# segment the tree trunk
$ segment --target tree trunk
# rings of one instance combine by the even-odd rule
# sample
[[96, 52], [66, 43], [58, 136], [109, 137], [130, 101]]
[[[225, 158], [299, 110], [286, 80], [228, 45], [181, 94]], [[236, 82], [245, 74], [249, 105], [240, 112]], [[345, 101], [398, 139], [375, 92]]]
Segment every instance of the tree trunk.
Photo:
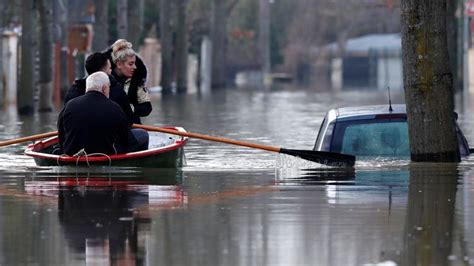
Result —
[[166, 94], [171, 92], [172, 72], [172, 32], [170, 24], [170, 20], [171, 4], [169, 0], [160, 0], [160, 32], [161, 44], [162, 62], [161, 85], [162, 89], [162, 93]]
[[67, 73], [67, 60], [70, 52], [67, 48], [68, 44], [67, 39], [68, 41], [69, 10], [68, 11], [66, 0], [57, 0], [57, 4], [55, 12], [55, 17], [59, 16], [58, 20], [60, 32], [61, 32], [60, 39], [61, 52], [60, 53], [60, 85], [61, 91], [66, 91], [69, 86], [70, 86]]
[[228, 20], [232, 11], [238, 0], [211, 0], [211, 22], [210, 31], [212, 46], [212, 81], [211, 88], [224, 88], [227, 84], [227, 70], [226, 72], [227, 65], [226, 61], [227, 53], [227, 46], [228, 42], [227, 35], [227, 30]]
[[130, 41], [134, 46], [138, 47], [143, 30], [144, 16], [144, 0], [136, 0], [138, 1], [134, 1], [134, 5], [129, 9], [128, 38], [127, 36], [129, 42]]
[[34, 83], [34, 72], [36, 52], [36, 44], [34, 36], [36, 30], [37, 2], [30, 0], [22, 0], [21, 12], [22, 20], [21, 54], [21, 60], [20, 85], [18, 93], [18, 111], [20, 115], [32, 115], [34, 112], [34, 99], [33, 95]]
[[62, 0], [53, 0], [53, 24], [54, 60], [53, 90], [53, 96], [55, 108], [58, 109], [61, 107], [62, 97], [61, 91], [66, 89], [70, 84], [65, 84], [69, 82], [67, 82], [67, 66], [65, 62], [67, 61], [67, 41], [67, 23], [68, 11], [66, 7], [66, 3]]
[[211, 88], [222, 88], [226, 86], [226, 65], [227, 43], [227, 29], [228, 15], [225, 11], [225, 1], [219, 0], [212, 0], [211, 5], [211, 41], [213, 45], [212, 50], [212, 81]]
[[259, 17], [260, 22], [259, 25], [259, 39], [260, 57], [261, 55], [260, 61], [262, 68], [263, 79], [270, 74], [271, 67], [270, 54], [270, 27], [271, 5], [268, 0], [260, 0]]
[[95, 51], [102, 51], [108, 47], [109, 38], [109, 34], [108, 9], [109, 11], [108, 4], [109, 1], [101, 0], [95, 0], [95, 18], [94, 31], [92, 49]]
[[456, 12], [458, 4], [456, 0], [447, 1], [447, 38], [449, 58], [450, 68], [453, 75], [453, 86], [456, 91], [462, 89], [462, 78], [461, 73], [463, 68], [460, 67], [458, 53], [458, 32], [457, 30], [458, 20], [456, 17]]
[[128, 0], [117, 0], [117, 28], [118, 38], [127, 38], [128, 30]]
[[177, 70], [176, 74], [177, 92], [186, 92], [187, 88], [187, 71], [188, 49], [187, 26], [186, 8], [186, 4], [187, 0], [179, 0], [177, 8], [177, 26], [176, 59], [176, 66]]
[[5, 18], [4, 9], [4, 0], [0, 0], [0, 110], [3, 105], [4, 98], [3, 97], [3, 82], [4, 84], [3, 75], [3, 36], [2, 36], [4, 29], [4, 16]]
[[53, 38], [52, 29], [53, 25], [52, 2], [51, 0], [38, 0], [39, 20], [40, 35], [39, 52], [39, 112], [49, 112], [53, 111], [53, 102], [52, 104], [53, 96]]
[[420, 1], [416, 0], [401, 0], [402, 16], [402, 43], [405, 96], [407, 106], [411, 159], [417, 161], [456, 162], [460, 161], [455, 125], [453, 86], [452, 76], [449, 65], [446, 24], [446, 0], [437, 1], [427, 0]]

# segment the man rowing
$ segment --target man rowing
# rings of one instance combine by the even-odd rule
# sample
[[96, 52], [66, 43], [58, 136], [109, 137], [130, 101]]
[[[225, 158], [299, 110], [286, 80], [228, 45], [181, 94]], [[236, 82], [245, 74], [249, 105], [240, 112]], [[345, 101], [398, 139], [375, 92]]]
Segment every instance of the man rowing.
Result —
[[[96, 52], [89, 55], [86, 59], [85, 64], [85, 68], [88, 75], [89, 75], [98, 71], [102, 71], [109, 75], [110, 83], [110, 88], [109, 99], [117, 103], [122, 109], [127, 116], [130, 122], [133, 123], [133, 119], [134, 113], [131, 108], [131, 106], [127, 95], [123, 89], [123, 85], [120, 83], [111, 75], [112, 73], [111, 63], [109, 59], [108, 54], [100, 52]], [[85, 94], [86, 78], [81, 78], [76, 80], [75, 80], [67, 92], [64, 101], [65, 104], [71, 100], [77, 97]]]
[[88, 76], [86, 80], [86, 93], [69, 101], [60, 112], [58, 120], [58, 126], [59, 140], [63, 153], [73, 156], [79, 153], [91, 154], [96, 153], [109, 154], [115, 154], [147, 149], [148, 147], [148, 135], [146, 131], [139, 129], [131, 129], [129, 120], [125, 114], [119, 106], [108, 98], [110, 91], [110, 83], [108, 75], [105, 72], [99, 71]]

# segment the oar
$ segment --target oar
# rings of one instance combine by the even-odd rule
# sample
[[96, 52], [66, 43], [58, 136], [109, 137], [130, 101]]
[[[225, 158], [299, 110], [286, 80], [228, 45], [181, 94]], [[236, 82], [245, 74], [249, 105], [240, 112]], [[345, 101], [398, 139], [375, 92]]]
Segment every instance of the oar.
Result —
[[326, 165], [344, 167], [354, 166], [355, 162], [355, 156], [339, 153], [318, 151], [306, 150], [300, 150], [288, 149], [240, 141], [224, 138], [189, 132], [182, 132], [171, 129], [144, 125], [134, 124], [133, 128], [141, 128], [150, 131], [156, 131], [170, 134], [195, 138], [216, 142], [218, 142], [259, 149], [269, 151], [281, 153], [302, 158], [303, 159]]
[[26, 137], [19, 138], [6, 141], [1, 141], [0, 143], [0, 147], [9, 145], [16, 144], [24, 142], [36, 140], [40, 139], [54, 136], [58, 134], [57, 130], [52, 132], [44, 133], [30, 136]]

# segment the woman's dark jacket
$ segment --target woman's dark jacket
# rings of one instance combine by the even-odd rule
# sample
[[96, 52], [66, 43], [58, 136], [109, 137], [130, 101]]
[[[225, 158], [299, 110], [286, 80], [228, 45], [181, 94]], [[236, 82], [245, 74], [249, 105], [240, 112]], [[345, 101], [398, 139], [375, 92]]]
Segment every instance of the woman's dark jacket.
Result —
[[[110, 88], [110, 93], [109, 98], [120, 106], [128, 118], [131, 124], [133, 122], [133, 112], [130, 106], [130, 103], [128, 97], [123, 89], [123, 85], [117, 81], [114, 77], [110, 75], [109, 77], [111, 85]], [[86, 78], [84, 78], [75, 80], [71, 87], [67, 91], [64, 102], [65, 105], [72, 99], [85, 94]]]
[[73, 156], [83, 148], [87, 154], [98, 153], [113, 154], [123, 152], [123, 147], [128, 147], [128, 138], [130, 130], [130, 123], [120, 106], [101, 93], [96, 91], [91, 91], [83, 95], [75, 98], [66, 104], [60, 113], [58, 119], [58, 131], [59, 139], [63, 153]]
[[[145, 86], [147, 75], [147, 69], [142, 59], [137, 55], [136, 58], [136, 69], [130, 81], [130, 85], [128, 91], [128, 99], [131, 105], [132, 104], [134, 108], [132, 122], [140, 124], [141, 122], [140, 117], [144, 117], [149, 115], [152, 110], [152, 106], [150, 102], [145, 102], [139, 103], [137, 96], [138, 90], [146, 90]], [[122, 91], [125, 84], [127, 78], [119, 77], [115, 72], [116, 65], [114, 64], [111, 56], [112, 50], [111, 47], [104, 51], [108, 56], [112, 64], [112, 74], [117, 81], [122, 85]]]

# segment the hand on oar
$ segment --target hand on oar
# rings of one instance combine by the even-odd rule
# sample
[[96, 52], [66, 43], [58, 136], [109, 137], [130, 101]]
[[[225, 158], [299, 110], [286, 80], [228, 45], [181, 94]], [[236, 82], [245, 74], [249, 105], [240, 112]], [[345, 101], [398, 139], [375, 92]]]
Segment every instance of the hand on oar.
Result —
[[16, 144], [29, 141], [32, 141], [45, 138], [54, 136], [58, 134], [58, 132], [56, 131], [52, 131], [54, 132], [51, 132], [24, 137], [10, 140], [4, 141], [0, 141], [0, 147], [5, 146]]
[[355, 156], [339, 153], [318, 151], [306, 150], [298, 150], [288, 149], [240, 141], [230, 139], [211, 136], [189, 132], [180, 132], [175, 130], [164, 128], [145, 125], [133, 124], [133, 127], [140, 128], [150, 131], [156, 131], [170, 134], [195, 138], [216, 142], [218, 142], [258, 149], [281, 153], [301, 158], [307, 160], [330, 166], [347, 167], [352, 167], [355, 163]]

